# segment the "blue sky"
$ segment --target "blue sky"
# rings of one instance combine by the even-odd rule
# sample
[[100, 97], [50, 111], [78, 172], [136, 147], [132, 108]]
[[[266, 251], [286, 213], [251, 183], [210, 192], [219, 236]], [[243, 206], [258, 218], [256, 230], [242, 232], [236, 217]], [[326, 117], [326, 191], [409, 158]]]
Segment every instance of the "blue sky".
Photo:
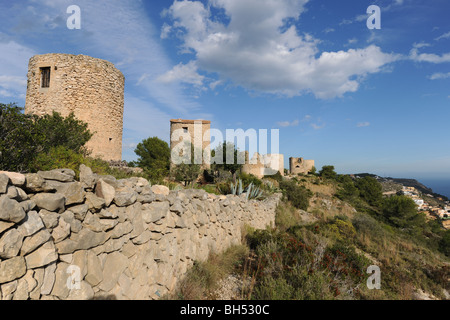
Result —
[[[290, 156], [316, 160], [316, 166], [334, 165], [339, 173], [372, 172], [383, 176], [450, 178], [450, 24], [447, 19], [450, 8], [449, 0], [254, 0], [152, 1], [0, 0], [0, 103], [16, 102], [23, 106], [25, 102], [27, 65], [31, 55], [57, 52], [87, 55], [111, 61], [126, 76], [123, 152], [124, 160], [135, 160], [134, 147], [144, 139], [155, 135], [169, 142], [169, 119], [176, 118], [212, 120], [212, 127], [224, 131], [228, 129], [280, 129], [280, 152], [284, 154], [286, 168]], [[66, 25], [69, 5], [78, 5], [81, 10], [81, 30], [69, 30]], [[370, 4], [381, 7], [381, 29], [368, 30], [366, 24]]]

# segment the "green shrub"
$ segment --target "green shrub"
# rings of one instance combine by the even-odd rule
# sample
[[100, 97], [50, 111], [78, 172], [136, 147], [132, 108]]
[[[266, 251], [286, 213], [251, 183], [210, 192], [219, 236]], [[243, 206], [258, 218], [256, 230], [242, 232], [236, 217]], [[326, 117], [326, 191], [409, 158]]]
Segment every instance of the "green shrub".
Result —
[[391, 197], [386, 198], [383, 203], [382, 210], [384, 217], [392, 224], [397, 227], [403, 228], [419, 226], [423, 226], [425, 223], [424, 219], [422, 218], [422, 214], [419, 214], [417, 210], [417, 206], [414, 201], [410, 198], [406, 196], [401, 195], [401, 196], [396, 195]]
[[238, 176], [242, 181], [242, 183], [246, 186], [250, 185], [250, 183], [257, 187], [261, 187], [263, 183], [262, 180], [261, 180], [255, 176], [254, 175], [241, 172]]
[[74, 151], [63, 146], [58, 146], [53, 148], [52, 148], [47, 152], [38, 154], [30, 165], [31, 172], [44, 171], [49, 171], [49, 170], [65, 168], [74, 170], [78, 179], [79, 175], [79, 168], [81, 164], [83, 164], [91, 168], [94, 173], [102, 175], [112, 175], [118, 179], [127, 178], [133, 176], [143, 176], [139, 174], [132, 175], [119, 169], [110, 168], [108, 162], [98, 158], [85, 157], [81, 154]]
[[356, 234], [356, 232], [355, 228], [351, 222], [347, 219], [343, 219], [342, 217], [336, 216], [333, 221], [328, 224], [328, 229], [335, 238], [339, 241], [351, 241], [355, 238]]
[[0, 104], [0, 170], [26, 172], [31, 171], [31, 166], [38, 154], [47, 153], [53, 148], [61, 146], [76, 153], [87, 155], [84, 145], [92, 136], [85, 123], [75, 118], [72, 112], [66, 119], [56, 112], [50, 115], [45, 115], [41, 117], [34, 115], [26, 115], [22, 113], [23, 108], [18, 107], [16, 104]]
[[319, 176], [326, 179], [336, 179], [337, 175], [337, 174], [334, 169], [335, 169], [334, 166], [330, 165], [327, 165], [323, 166], [319, 173]]
[[347, 200], [352, 202], [355, 198], [359, 197], [359, 190], [358, 190], [350, 176], [346, 175], [343, 175], [338, 178], [340, 185], [336, 195], [340, 200]]
[[283, 181], [284, 179], [280, 172], [278, 171], [276, 174], [272, 175], [267, 175], [263, 177], [266, 178], [270, 178], [275, 180], [279, 182]]
[[360, 197], [364, 200], [370, 205], [375, 206], [379, 206], [382, 201], [382, 186], [375, 178], [368, 176], [361, 178], [356, 180], [356, 186], [360, 193]]
[[285, 180], [280, 182], [280, 188], [285, 196], [292, 204], [292, 205], [298, 209], [307, 210], [309, 205], [309, 200], [312, 196], [312, 192], [303, 186], [300, 186], [294, 181]]
[[160, 180], [164, 177], [168, 176], [170, 168], [170, 162], [171, 152], [167, 142], [162, 140], [157, 137], [152, 137], [144, 140], [136, 146], [135, 152], [138, 157], [136, 164], [143, 169], [148, 177], [153, 180]]

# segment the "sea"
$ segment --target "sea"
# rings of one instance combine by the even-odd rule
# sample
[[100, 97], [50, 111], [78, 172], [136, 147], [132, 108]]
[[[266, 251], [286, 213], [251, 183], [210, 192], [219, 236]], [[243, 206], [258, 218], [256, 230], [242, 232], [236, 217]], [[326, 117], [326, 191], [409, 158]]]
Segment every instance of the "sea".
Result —
[[450, 200], [450, 179], [439, 179], [433, 178], [435, 179], [427, 178], [420, 178], [416, 180], [418, 181], [427, 187], [432, 189], [434, 193], [440, 194], [445, 196], [449, 198]]

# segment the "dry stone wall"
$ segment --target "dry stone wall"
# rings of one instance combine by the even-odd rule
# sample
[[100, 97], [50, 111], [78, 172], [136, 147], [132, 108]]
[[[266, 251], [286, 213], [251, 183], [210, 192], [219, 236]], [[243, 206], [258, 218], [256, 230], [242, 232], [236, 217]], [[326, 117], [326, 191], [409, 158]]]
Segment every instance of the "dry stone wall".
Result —
[[77, 181], [72, 170], [63, 169], [24, 175], [16, 173], [0, 172], [0, 298], [5, 300], [90, 299], [112, 298], [117, 299], [156, 299], [173, 290], [177, 283], [196, 260], [205, 260], [211, 252], [221, 252], [233, 244], [240, 243], [242, 227], [246, 224], [255, 228], [263, 228], [274, 223], [276, 207], [282, 195], [277, 194], [262, 201], [246, 200], [244, 196], [218, 196], [194, 189], [171, 191], [166, 187], [157, 185], [151, 186], [147, 180], [140, 178], [117, 180], [113, 177], [94, 175], [89, 168], [82, 165], [80, 169], [80, 177]]

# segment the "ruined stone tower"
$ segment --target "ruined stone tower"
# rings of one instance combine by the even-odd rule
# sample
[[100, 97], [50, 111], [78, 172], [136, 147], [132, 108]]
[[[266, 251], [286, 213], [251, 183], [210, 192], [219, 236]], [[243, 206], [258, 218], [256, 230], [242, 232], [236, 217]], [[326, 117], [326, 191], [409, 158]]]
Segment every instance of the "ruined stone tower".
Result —
[[90, 131], [94, 134], [86, 147], [92, 151], [92, 156], [101, 158], [105, 160], [121, 160], [122, 154], [122, 145], [124, 98], [124, 76], [113, 64], [107, 61], [83, 55], [55, 54], [46, 54], [32, 57], [29, 61], [27, 91], [25, 113], [41, 115], [50, 114], [55, 110], [65, 117], [73, 111], [76, 118], [87, 123]]
[[289, 160], [290, 170], [290, 174], [294, 175], [301, 174], [308, 174], [312, 169], [315, 165], [315, 161], [313, 160], [304, 160], [303, 158], [299, 158], [291, 157]]
[[170, 146], [171, 152], [180, 143], [186, 139], [182, 138], [185, 136], [190, 138], [190, 142], [193, 143], [195, 148], [201, 148], [203, 151], [202, 167], [205, 169], [210, 169], [210, 156], [211, 152], [210, 147], [210, 126], [211, 122], [206, 120], [194, 120], [172, 119], [170, 122], [170, 135], [171, 139]]

